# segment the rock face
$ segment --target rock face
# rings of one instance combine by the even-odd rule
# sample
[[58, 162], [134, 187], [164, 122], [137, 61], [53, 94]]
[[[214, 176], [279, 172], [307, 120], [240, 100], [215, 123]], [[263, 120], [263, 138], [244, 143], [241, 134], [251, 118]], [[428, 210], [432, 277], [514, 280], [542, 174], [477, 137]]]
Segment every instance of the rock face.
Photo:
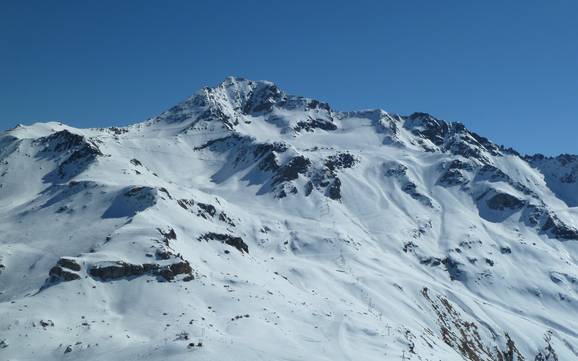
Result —
[[173, 361], [194, 358], [214, 360], [313, 360], [532, 361], [577, 360], [578, 274], [577, 260], [578, 222], [578, 156], [523, 156], [468, 130], [463, 124], [447, 122], [426, 113], [398, 115], [380, 109], [338, 112], [322, 101], [286, 94], [273, 83], [230, 77], [217, 86], [205, 88], [155, 118], [126, 127], [78, 129], [56, 122], [16, 127], [0, 135], [0, 360], [59, 359]]
[[487, 204], [489, 208], [496, 210], [513, 209], [517, 209], [523, 207], [523, 201], [509, 194], [505, 193], [497, 193], [487, 200]]
[[203, 235], [198, 240], [212, 241], [211, 240], [215, 241], [219, 241], [230, 246], [234, 247], [242, 253], [249, 253], [248, 245], [244, 242], [242, 238], [229, 235], [225, 234], [220, 234], [211, 232]]
[[111, 262], [106, 262], [93, 265], [89, 270], [89, 274], [93, 277], [105, 281], [109, 281], [127, 278], [129, 279], [147, 274], [162, 276], [167, 281], [171, 281], [178, 275], [184, 274], [189, 276], [185, 279], [189, 280], [193, 278], [192, 273], [192, 269], [189, 263], [183, 260], [182, 261], [162, 266], [158, 264], [144, 263], [146, 264], [132, 264], [121, 261]]
[[98, 157], [103, 155], [100, 149], [93, 141], [87, 140], [83, 135], [72, 133], [66, 129], [35, 140], [34, 144], [42, 149], [37, 154], [38, 158], [56, 158], [59, 164], [57, 169], [53, 172], [48, 174], [45, 179], [49, 181], [65, 180], [70, 179], [83, 171]]
[[49, 270], [49, 276], [55, 280], [70, 281], [80, 279], [80, 274], [79, 276], [77, 272], [81, 270], [81, 267], [75, 260], [67, 258], [61, 258], [54, 267]]

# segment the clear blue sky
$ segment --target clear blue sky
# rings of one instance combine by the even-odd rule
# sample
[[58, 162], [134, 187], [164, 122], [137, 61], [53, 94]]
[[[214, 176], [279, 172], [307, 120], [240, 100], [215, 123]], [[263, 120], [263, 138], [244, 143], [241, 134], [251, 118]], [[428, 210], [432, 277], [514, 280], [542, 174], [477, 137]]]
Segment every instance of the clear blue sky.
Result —
[[335, 1], [175, 1], [15, 1], [0, 1], [0, 128], [5, 129], [19, 123], [58, 120], [79, 127], [119, 125], [140, 121], [157, 114], [186, 97], [202, 86], [216, 84], [229, 75], [271, 80], [288, 92], [328, 101], [336, 110], [379, 108], [404, 114], [422, 110], [447, 120], [458, 121], [499, 143], [514, 147], [525, 153], [578, 153], [578, 0], [465, 1], [461, 0]]

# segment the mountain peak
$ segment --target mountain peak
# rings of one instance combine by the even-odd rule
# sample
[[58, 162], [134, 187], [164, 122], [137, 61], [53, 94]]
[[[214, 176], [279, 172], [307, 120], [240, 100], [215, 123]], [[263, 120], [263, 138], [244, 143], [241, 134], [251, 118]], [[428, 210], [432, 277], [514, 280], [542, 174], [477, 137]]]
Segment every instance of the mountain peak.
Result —
[[[302, 124], [304, 128], [312, 129], [304, 123], [312, 122], [317, 124], [333, 122], [331, 118], [332, 111], [327, 103], [299, 96], [289, 95], [284, 92], [276, 85], [269, 81], [256, 81], [238, 77], [228, 77], [216, 86], [203, 88], [184, 101], [171, 108], [157, 117], [152, 121], [173, 124], [182, 124], [187, 130], [192, 125], [202, 122], [216, 122], [221, 123], [231, 130], [240, 123], [250, 123], [261, 116], [261, 121], [276, 123], [280, 118], [277, 113], [290, 113], [303, 112], [304, 119], [294, 119], [281, 127], [297, 127], [297, 123]], [[330, 129], [335, 127], [329, 124]]]
[[402, 117], [379, 110], [337, 112], [321, 101], [287, 94], [270, 82], [230, 77], [214, 87], [206, 87], [154, 119], [125, 128], [78, 129], [57, 123], [19, 127], [0, 136], [0, 359], [34, 359], [41, 354], [49, 361], [65, 358], [93, 361], [108, 359], [179, 360], [194, 357], [209, 359], [366, 360], [403, 359], [470, 361], [576, 359], [578, 306], [576, 255], [578, 232], [578, 158], [573, 156], [521, 158], [502, 149], [458, 123], [447, 122], [423, 112]]

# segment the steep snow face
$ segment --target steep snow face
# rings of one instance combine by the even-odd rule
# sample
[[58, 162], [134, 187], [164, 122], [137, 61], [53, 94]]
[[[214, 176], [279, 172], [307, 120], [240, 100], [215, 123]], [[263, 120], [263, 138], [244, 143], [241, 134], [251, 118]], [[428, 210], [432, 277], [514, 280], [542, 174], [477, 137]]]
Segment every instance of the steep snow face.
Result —
[[421, 112], [403, 116], [379, 110], [337, 112], [324, 102], [286, 94], [271, 82], [229, 78], [216, 87], [204, 89], [155, 118], [125, 128], [77, 129], [58, 123], [19, 126], [0, 135], [0, 359], [175, 360], [191, 357], [211, 360], [270, 359], [303, 360], [578, 360], [578, 279], [577, 261], [578, 219], [573, 174], [577, 165], [575, 156], [521, 158], [515, 151], [498, 146], [457, 123], [448, 123]]
[[578, 206], [578, 157], [574, 155], [565, 154], [555, 157], [547, 157], [539, 154], [525, 157], [525, 160], [534, 167], [536, 167], [544, 176], [545, 180], [552, 191], [570, 207], [574, 207]]

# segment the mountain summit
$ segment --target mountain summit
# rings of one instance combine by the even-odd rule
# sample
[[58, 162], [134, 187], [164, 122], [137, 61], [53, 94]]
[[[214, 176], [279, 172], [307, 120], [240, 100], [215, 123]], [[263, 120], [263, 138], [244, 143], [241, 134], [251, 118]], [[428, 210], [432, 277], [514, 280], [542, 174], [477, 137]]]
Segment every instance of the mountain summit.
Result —
[[229, 77], [216, 87], [205, 88], [156, 117], [127, 127], [77, 129], [58, 122], [19, 126], [0, 135], [0, 359], [87, 360], [178, 360], [195, 357], [208, 360], [396, 360], [545, 361], [578, 359], [578, 188], [578, 157], [523, 156], [467, 129], [463, 124], [443, 121], [423, 112], [405, 116], [378, 110], [338, 112], [322, 101], [286, 94], [271, 82]]

